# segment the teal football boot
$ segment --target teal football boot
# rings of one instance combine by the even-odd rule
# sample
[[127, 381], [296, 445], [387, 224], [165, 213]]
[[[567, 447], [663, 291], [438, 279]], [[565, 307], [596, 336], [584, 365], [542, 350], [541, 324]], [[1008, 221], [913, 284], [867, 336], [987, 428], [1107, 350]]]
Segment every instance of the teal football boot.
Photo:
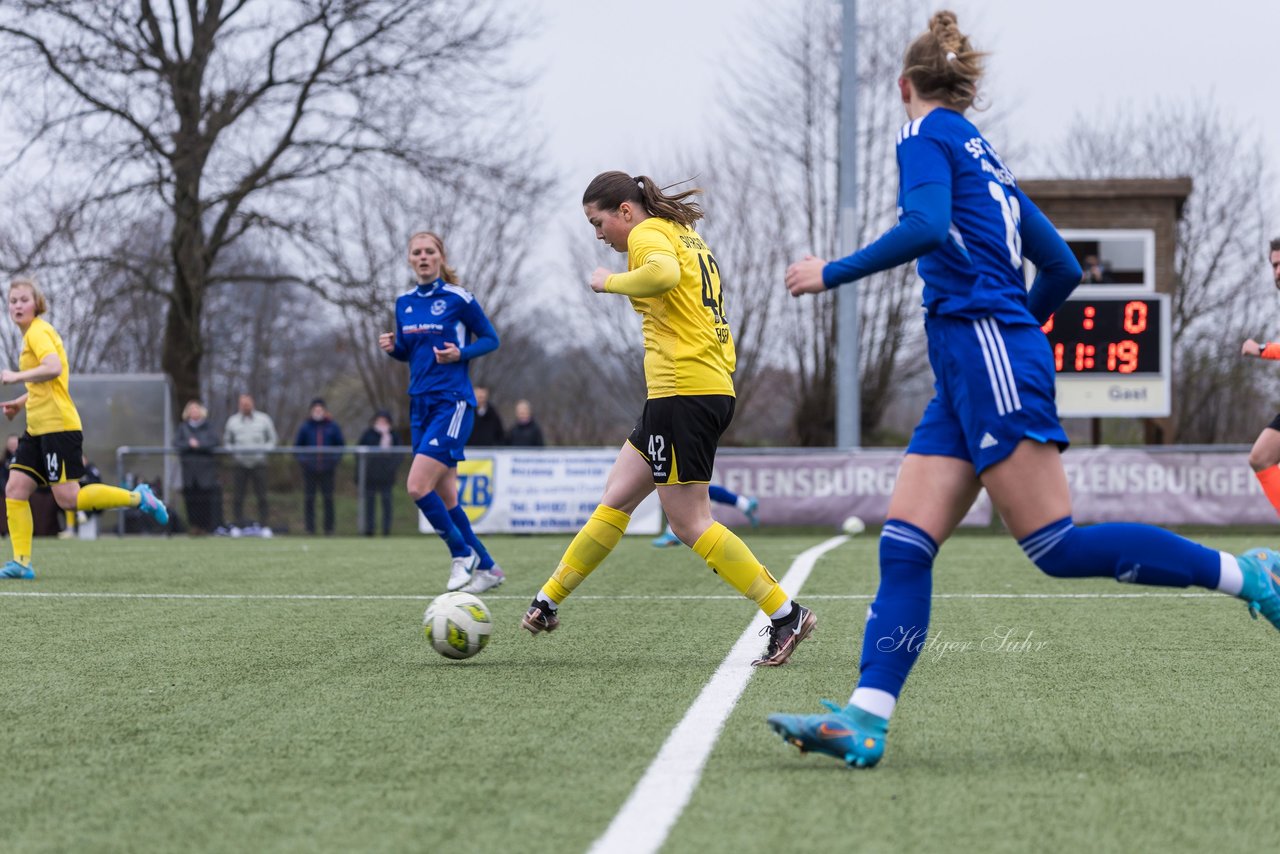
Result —
[[166, 526], [169, 521], [169, 514], [165, 505], [154, 493], [148, 483], [141, 483], [132, 491], [139, 496], [139, 502], [138, 509], [145, 514], [151, 516], [160, 526]]
[[31, 567], [20, 563], [15, 560], [10, 560], [2, 567], [0, 567], [0, 578], [5, 578], [31, 580], [35, 578], [35, 573]]
[[828, 754], [844, 761], [849, 767], [868, 768], [877, 764], [883, 755], [889, 721], [852, 705], [842, 708], [829, 700], [821, 700], [831, 713], [810, 715], [773, 714], [767, 718], [770, 727], [786, 741], [804, 752], [818, 752]]
[[1243, 585], [1239, 597], [1248, 604], [1250, 615], [1256, 620], [1260, 612], [1275, 628], [1280, 629], [1280, 552], [1264, 548], [1254, 548], [1236, 557], [1243, 576]]

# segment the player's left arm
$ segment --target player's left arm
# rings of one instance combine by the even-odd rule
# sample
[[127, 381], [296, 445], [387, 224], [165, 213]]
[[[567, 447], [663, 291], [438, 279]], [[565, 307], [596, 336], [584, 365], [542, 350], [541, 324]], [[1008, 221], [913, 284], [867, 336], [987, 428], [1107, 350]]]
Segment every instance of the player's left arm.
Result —
[[472, 300], [465, 308], [462, 314], [464, 322], [469, 332], [474, 336], [472, 341], [459, 350], [459, 361], [467, 361], [492, 352], [499, 348], [500, 340], [492, 324], [476, 300]]
[[0, 373], [0, 383], [6, 384], [47, 382], [58, 378], [61, 374], [63, 369], [62, 362], [56, 352], [49, 352], [44, 355], [36, 367], [23, 371], [17, 371], [5, 370]]
[[1068, 245], [1048, 219], [1019, 187], [1016, 192], [1021, 214], [1020, 230], [1023, 255], [1037, 266], [1037, 274], [1028, 294], [1028, 308], [1038, 323], [1044, 324], [1069, 296], [1082, 279], [1082, 269]]

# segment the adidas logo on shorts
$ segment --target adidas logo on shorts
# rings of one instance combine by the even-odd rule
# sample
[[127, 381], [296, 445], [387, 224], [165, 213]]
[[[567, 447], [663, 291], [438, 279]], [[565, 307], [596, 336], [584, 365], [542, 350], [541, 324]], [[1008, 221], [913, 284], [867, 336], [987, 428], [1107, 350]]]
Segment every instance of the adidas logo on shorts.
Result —
[[989, 448], [994, 447], [998, 444], [998, 440], [989, 433], [984, 433], [979, 444], [979, 448], [984, 450]]

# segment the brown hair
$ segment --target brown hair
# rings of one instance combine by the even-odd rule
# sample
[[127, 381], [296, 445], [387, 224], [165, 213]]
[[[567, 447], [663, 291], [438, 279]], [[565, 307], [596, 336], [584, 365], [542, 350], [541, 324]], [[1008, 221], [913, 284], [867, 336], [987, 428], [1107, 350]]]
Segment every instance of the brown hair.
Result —
[[972, 107], [977, 97], [977, 84], [983, 73], [983, 60], [988, 54], [974, 50], [967, 36], [959, 30], [955, 13], [948, 10], [936, 12], [930, 19], [927, 31], [916, 38], [905, 52], [902, 76], [911, 82], [922, 99], [941, 102], [948, 107], [962, 112]]
[[589, 184], [583, 195], [582, 205], [592, 204], [602, 210], [615, 211], [624, 201], [641, 205], [649, 215], [667, 219], [688, 227], [703, 217], [703, 212], [697, 203], [684, 201], [690, 197], [702, 194], [702, 189], [694, 188], [668, 196], [664, 191], [670, 187], [658, 187], [649, 176], [632, 176], [619, 170], [598, 174]]
[[413, 240], [419, 237], [427, 237], [433, 240], [442, 258], [441, 275], [445, 282], [452, 284], [458, 284], [458, 279], [456, 271], [447, 263], [447, 254], [441, 237], [434, 232], [425, 230], [416, 232], [412, 234], [409, 240], [410, 247]]
[[1280, 251], [1280, 237], [1276, 237], [1271, 240], [1270, 245], [1270, 252]]
[[14, 289], [21, 287], [25, 287], [31, 290], [33, 295], [35, 306], [35, 314], [37, 317], [47, 312], [48, 308], [46, 297], [33, 278], [19, 277], [11, 280], [9, 287], [10, 295]]

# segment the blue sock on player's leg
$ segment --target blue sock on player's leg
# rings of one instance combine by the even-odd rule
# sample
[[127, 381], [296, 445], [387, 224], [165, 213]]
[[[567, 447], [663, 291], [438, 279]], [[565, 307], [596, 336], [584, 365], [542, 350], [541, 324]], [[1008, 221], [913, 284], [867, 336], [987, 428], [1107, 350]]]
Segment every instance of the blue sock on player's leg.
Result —
[[729, 505], [736, 505], [738, 501], [739, 496], [723, 487], [714, 484], [708, 486], [709, 497], [711, 501]]
[[1062, 578], [1097, 577], [1113, 577], [1123, 582], [1172, 587], [1200, 586], [1209, 589], [1218, 589], [1222, 567], [1221, 553], [1149, 524], [1108, 523], [1076, 528], [1069, 516], [1048, 525], [1018, 542], [1036, 566], [1049, 575]]
[[471, 548], [453, 521], [441, 498], [434, 492], [430, 492], [415, 501], [419, 508], [449, 549], [451, 557], [465, 557], [470, 554]]
[[465, 509], [459, 504], [448, 511], [448, 515], [466, 542], [479, 556], [478, 569], [492, 569], [494, 565], [493, 560], [473, 530]]
[[[927, 638], [932, 582], [932, 565], [939, 547], [926, 532], [907, 522], [891, 519], [885, 522], [879, 543], [880, 583], [875, 599], [869, 607], [861, 656], [858, 690], [875, 689], [896, 699]], [[892, 709], [867, 709], [886, 719]]]

